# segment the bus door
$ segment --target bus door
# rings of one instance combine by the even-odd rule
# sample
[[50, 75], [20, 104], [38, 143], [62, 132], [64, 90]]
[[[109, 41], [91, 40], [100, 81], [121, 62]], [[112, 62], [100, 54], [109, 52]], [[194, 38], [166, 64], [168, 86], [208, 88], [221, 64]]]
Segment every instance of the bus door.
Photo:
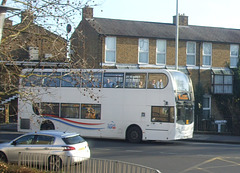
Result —
[[156, 138], [160, 140], [168, 140], [170, 137], [171, 139], [170, 134], [174, 134], [174, 107], [172, 106], [152, 106], [151, 109], [151, 119], [146, 128], [146, 136], [147, 140], [155, 139], [156, 141]]

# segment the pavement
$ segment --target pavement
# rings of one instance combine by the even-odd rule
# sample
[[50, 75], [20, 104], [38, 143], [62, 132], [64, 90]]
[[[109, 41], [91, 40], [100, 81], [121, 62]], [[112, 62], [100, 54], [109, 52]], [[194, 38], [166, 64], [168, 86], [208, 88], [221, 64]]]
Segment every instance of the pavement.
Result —
[[[216, 143], [236, 144], [240, 144], [240, 136], [224, 135], [220, 133], [216, 134], [211, 134], [200, 132], [202, 133], [196, 132], [195, 132], [192, 139], [186, 139], [189, 141], [197, 142]], [[13, 139], [19, 136], [24, 133], [22, 133], [17, 131], [17, 123], [12, 123], [8, 124], [0, 124], [0, 143], [5, 142], [11, 141]], [[10, 134], [12, 135], [9, 135]]]

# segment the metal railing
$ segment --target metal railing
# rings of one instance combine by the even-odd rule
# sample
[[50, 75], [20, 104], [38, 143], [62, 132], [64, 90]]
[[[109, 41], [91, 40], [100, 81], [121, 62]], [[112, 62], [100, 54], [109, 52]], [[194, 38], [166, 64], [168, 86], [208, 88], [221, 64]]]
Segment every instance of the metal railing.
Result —
[[[160, 173], [160, 171], [159, 170], [140, 165], [131, 163], [114, 160], [109, 160], [92, 158], [88, 159], [81, 158], [77, 158], [62, 156], [60, 157], [56, 155], [52, 155], [31, 153], [26, 153], [22, 152], [20, 153], [19, 154], [18, 161], [18, 165], [21, 166], [25, 166], [31, 168], [36, 168], [40, 170], [41, 171], [46, 171], [66, 173]], [[77, 161], [79, 162], [74, 162]]]

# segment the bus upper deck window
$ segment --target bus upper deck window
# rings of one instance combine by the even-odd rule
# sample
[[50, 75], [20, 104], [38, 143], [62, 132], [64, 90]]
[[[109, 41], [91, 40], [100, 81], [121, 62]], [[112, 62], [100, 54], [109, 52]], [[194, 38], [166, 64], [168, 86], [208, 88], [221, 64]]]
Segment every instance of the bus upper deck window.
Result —
[[151, 89], [151, 88], [154, 89], [161, 89], [166, 87], [168, 83], [168, 78], [165, 74], [161, 73], [150, 73], [148, 77], [148, 88]]

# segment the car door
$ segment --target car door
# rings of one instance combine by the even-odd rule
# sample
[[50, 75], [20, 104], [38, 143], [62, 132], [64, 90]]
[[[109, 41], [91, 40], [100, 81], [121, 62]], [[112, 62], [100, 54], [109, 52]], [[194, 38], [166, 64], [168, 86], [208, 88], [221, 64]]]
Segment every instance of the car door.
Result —
[[35, 135], [31, 135], [33, 134], [29, 135], [26, 135], [19, 138], [11, 143], [11, 147], [8, 149], [7, 153], [8, 161], [10, 162], [17, 163], [18, 161], [19, 153], [22, 152], [28, 152], [28, 147], [29, 149], [32, 145], [34, 141]]
[[[40, 162], [45, 162], [47, 157], [49, 153], [52, 149], [52, 145], [55, 139], [55, 137], [48, 135], [35, 135], [34, 141], [32, 145], [27, 148], [27, 152], [31, 154], [32, 160], [36, 160], [36, 158], [38, 158], [38, 162], [40, 165]], [[39, 159], [40, 158], [42, 159]]]

